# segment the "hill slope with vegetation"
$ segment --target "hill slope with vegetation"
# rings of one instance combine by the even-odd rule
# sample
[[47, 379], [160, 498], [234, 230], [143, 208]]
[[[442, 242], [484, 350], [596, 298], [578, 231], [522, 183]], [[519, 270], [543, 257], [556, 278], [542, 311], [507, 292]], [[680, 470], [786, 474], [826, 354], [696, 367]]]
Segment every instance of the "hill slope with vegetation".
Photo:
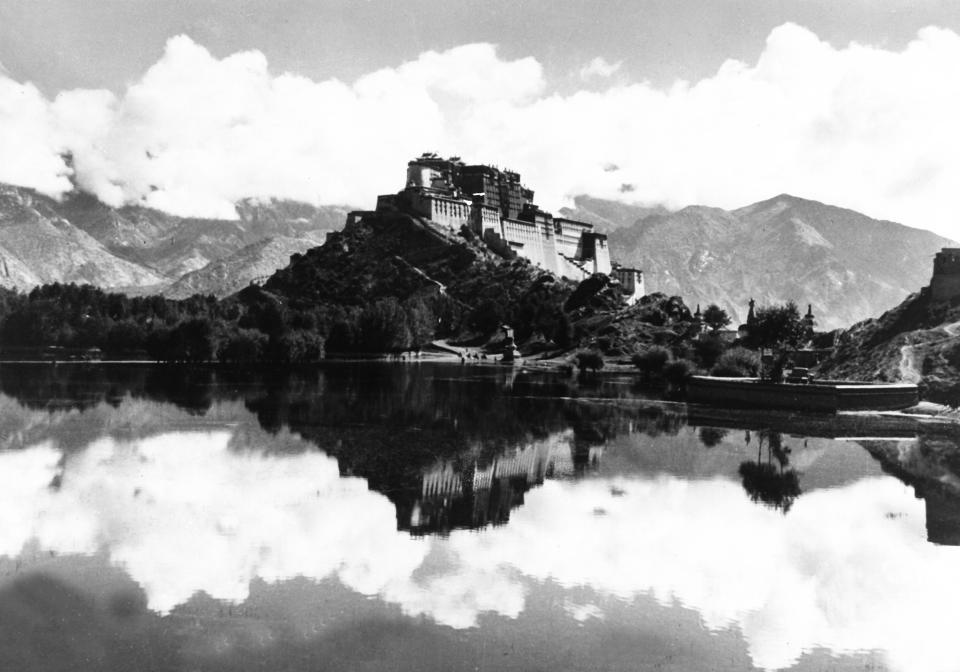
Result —
[[957, 405], [960, 400], [960, 306], [931, 301], [929, 287], [925, 287], [879, 317], [865, 320], [838, 334], [836, 348], [831, 357], [819, 366], [821, 375], [831, 377], [866, 380], [911, 382], [919, 384], [923, 398]]

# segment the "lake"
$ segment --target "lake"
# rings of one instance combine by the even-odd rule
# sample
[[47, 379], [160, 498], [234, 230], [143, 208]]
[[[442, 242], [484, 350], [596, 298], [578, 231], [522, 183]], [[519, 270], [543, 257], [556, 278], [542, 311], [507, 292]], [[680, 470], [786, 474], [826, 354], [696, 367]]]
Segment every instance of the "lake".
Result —
[[7, 670], [937, 670], [960, 670], [960, 653], [953, 639], [960, 612], [960, 452], [950, 429], [887, 418], [805, 416], [696, 410], [646, 397], [626, 374], [578, 382], [555, 374], [485, 366], [422, 362], [413, 364], [341, 363], [292, 372], [211, 370], [129, 365], [0, 366], [0, 669]]

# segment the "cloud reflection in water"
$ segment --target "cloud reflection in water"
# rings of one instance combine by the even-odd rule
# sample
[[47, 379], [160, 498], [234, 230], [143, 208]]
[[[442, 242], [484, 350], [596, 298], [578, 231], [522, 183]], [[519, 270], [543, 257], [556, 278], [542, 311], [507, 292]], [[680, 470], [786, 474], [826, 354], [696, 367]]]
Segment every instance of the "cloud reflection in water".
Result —
[[424, 614], [455, 629], [473, 626], [482, 612], [517, 618], [536, 583], [550, 581], [566, 588], [587, 587], [596, 593], [588, 611], [566, 609], [575, 618], [602, 618], [604, 599], [631, 601], [642, 594], [697, 610], [708, 629], [739, 628], [755, 665], [769, 669], [786, 668], [812, 647], [824, 647], [836, 653], [880, 649], [897, 670], [953, 670], [959, 662], [951, 634], [960, 610], [960, 587], [955, 580], [960, 550], [926, 544], [923, 503], [895, 478], [871, 478], [838, 488], [805, 493], [787, 515], [751, 503], [736, 480], [623, 477], [547, 482], [530, 491], [507, 525], [483, 531], [455, 530], [447, 537], [417, 538], [398, 530], [394, 505], [359, 478], [341, 478], [336, 460], [316, 451], [278, 456], [237, 446], [237, 433], [226, 430], [167, 433], [126, 442], [105, 438], [66, 456], [47, 442], [0, 454], [0, 554], [15, 555], [33, 539], [43, 550], [87, 554], [102, 550], [144, 588], [150, 608], [165, 613], [201, 590], [223, 601], [243, 602], [255, 577], [271, 582], [302, 576], [317, 580], [333, 576], [352, 589], [397, 604], [408, 615]]

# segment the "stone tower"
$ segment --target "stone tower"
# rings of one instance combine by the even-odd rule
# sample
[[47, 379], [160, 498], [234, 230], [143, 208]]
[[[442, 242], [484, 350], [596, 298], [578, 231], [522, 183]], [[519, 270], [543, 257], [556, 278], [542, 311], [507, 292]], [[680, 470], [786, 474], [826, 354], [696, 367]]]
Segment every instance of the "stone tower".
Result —
[[960, 248], [943, 248], [936, 255], [934, 261], [934, 270], [930, 285], [931, 297], [932, 302], [948, 302], [960, 296]]

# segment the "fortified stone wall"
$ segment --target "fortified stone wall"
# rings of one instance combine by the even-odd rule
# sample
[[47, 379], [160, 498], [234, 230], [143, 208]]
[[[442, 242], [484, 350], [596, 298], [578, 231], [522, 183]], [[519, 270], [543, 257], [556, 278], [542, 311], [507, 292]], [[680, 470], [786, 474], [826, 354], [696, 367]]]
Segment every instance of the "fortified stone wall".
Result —
[[556, 263], [556, 253], [552, 235], [547, 226], [538, 223], [512, 219], [502, 219], [503, 238], [515, 248], [520, 255], [528, 259], [533, 263], [553, 272], [557, 272]]
[[960, 296], [960, 248], [944, 248], [934, 256], [934, 270], [930, 285], [931, 289], [931, 300], [935, 302], [950, 302]]
[[488, 231], [495, 232], [499, 235], [502, 233], [501, 228], [501, 217], [498, 209], [492, 206], [480, 204], [474, 204], [472, 212], [472, 231], [485, 240]]

